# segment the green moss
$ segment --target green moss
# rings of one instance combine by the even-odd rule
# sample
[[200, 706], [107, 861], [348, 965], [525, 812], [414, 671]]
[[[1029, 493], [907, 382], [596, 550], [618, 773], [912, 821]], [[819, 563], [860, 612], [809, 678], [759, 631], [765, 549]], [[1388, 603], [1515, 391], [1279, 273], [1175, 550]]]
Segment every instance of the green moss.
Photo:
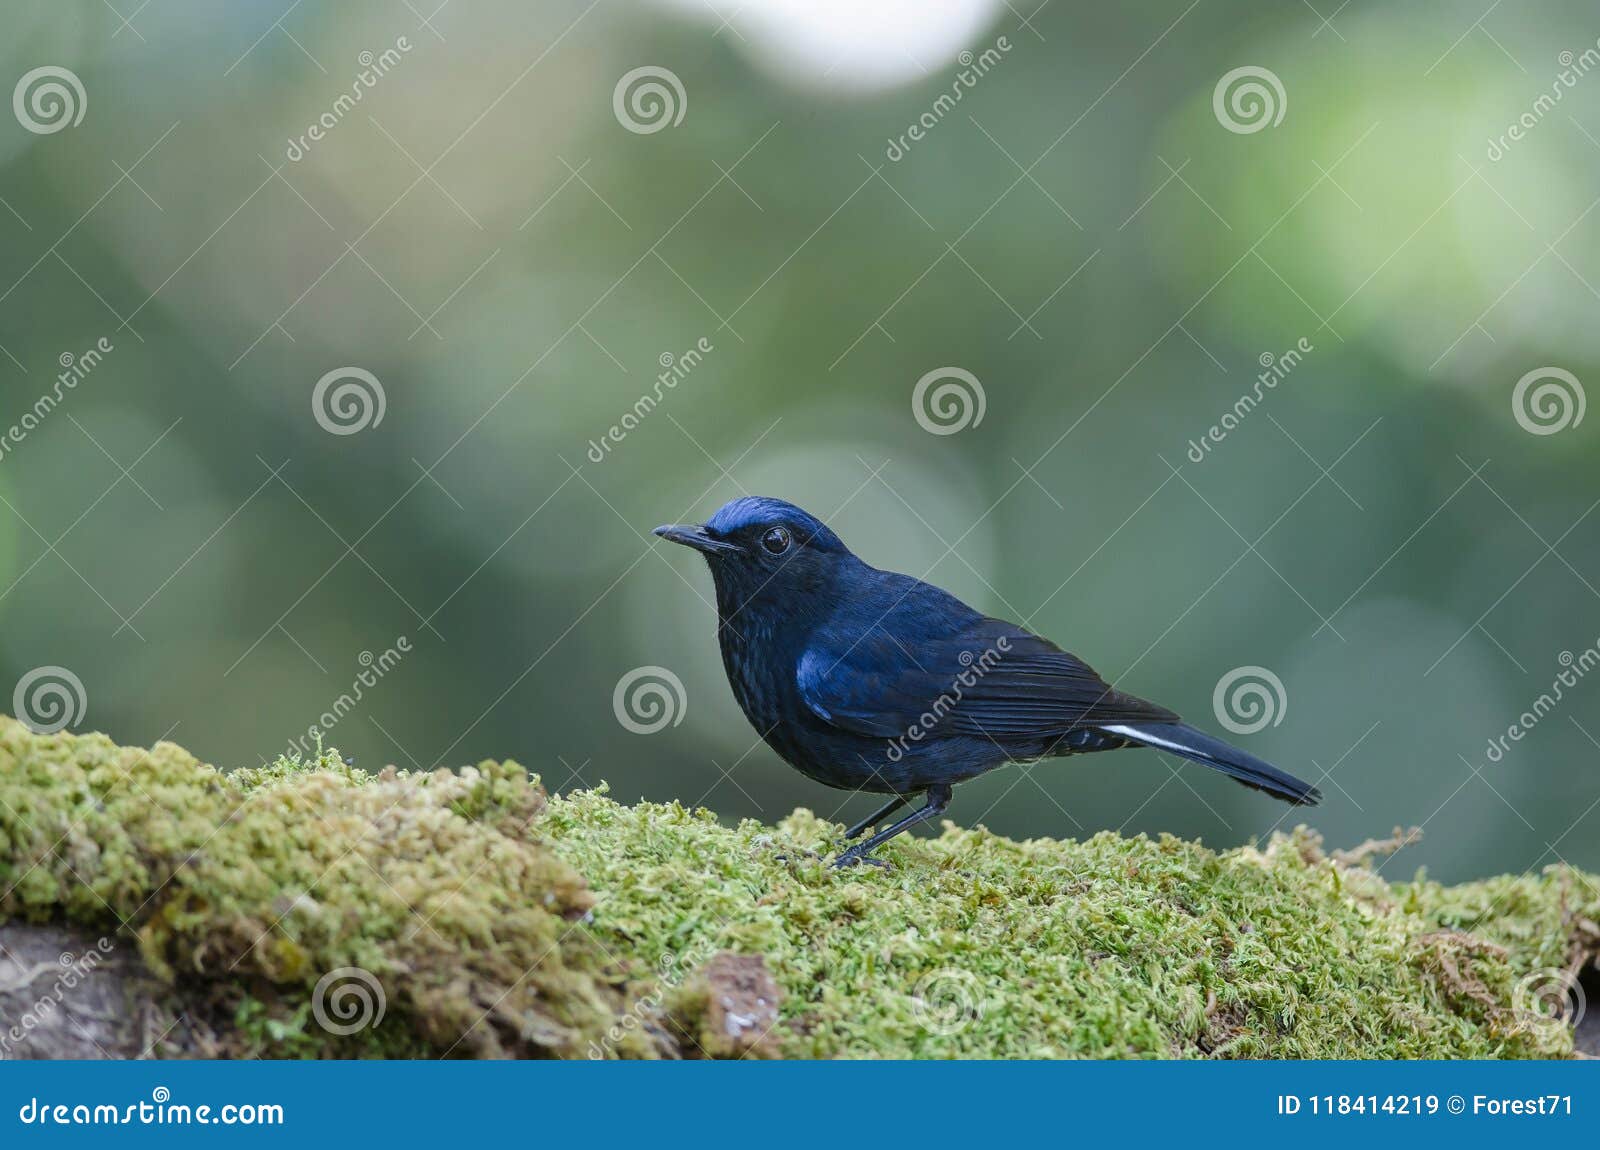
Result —
[[[612, 958], [576, 924], [594, 901], [582, 878], [528, 833], [546, 798], [514, 762], [419, 775], [363, 775], [330, 758], [226, 776], [167, 743], [147, 751], [116, 746], [102, 736], [36, 736], [14, 720], [0, 721], [0, 919], [62, 920], [131, 934], [151, 971], [233, 1019], [224, 1039], [230, 1052], [350, 1055], [364, 1053], [581, 1054], [623, 1007]], [[359, 967], [379, 980], [386, 1004], [386, 1022], [345, 1037], [309, 1021], [315, 984], [332, 970]]]
[[[225, 1051], [284, 1056], [365, 1053], [693, 1055], [725, 1031], [770, 1030], [755, 1049], [795, 1057], [1427, 1057], [1563, 1057], [1573, 1050], [1570, 1030], [1525, 1008], [1526, 988], [1600, 950], [1600, 886], [1569, 867], [1447, 888], [1424, 879], [1391, 884], [1362, 867], [1326, 857], [1310, 831], [1275, 838], [1267, 848], [1216, 852], [1175, 838], [1013, 842], [976, 829], [896, 842], [884, 852], [896, 869], [827, 870], [841, 829], [800, 810], [773, 828], [747, 822], [733, 829], [676, 805], [623, 806], [594, 791], [552, 800], [512, 762], [429, 774], [356, 772], [333, 753], [225, 776], [166, 743], [148, 751], [117, 747], [101, 736], [36, 736], [0, 718], [0, 917], [121, 926], [182, 1002], [221, 1004]], [[346, 1039], [328, 1034], [310, 1010], [316, 981], [336, 967], [361, 967], [381, 979], [389, 1010], [383, 1024]], [[741, 971], [752, 1003], [709, 979], [722, 967]], [[764, 958], [765, 972], [709, 960], [719, 951]], [[770, 1011], [764, 973], [776, 980], [782, 1008]], [[725, 1052], [748, 1049], [761, 1034], [741, 1032]]]
[[839, 829], [800, 811], [772, 829], [748, 822], [733, 831], [674, 805], [625, 807], [585, 792], [553, 803], [544, 823], [557, 851], [587, 877], [599, 898], [593, 922], [616, 949], [648, 953], [704, 945], [765, 954], [785, 993], [789, 1056], [946, 1057], [950, 1056], [1545, 1057], [1570, 1054], [1570, 1031], [1512, 1007], [1519, 979], [1572, 960], [1570, 923], [1600, 909], [1593, 879], [1560, 867], [1535, 876], [1447, 888], [1421, 881], [1391, 886], [1368, 871], [1327, 860], [1309, 831], [1276, 839], [1264, 853], [1251, 848], [1216, 853], [1186, 841], [1100, 834], [1084, 842], [1014, 841], [949, 825], [939, 839], [899, 840], [885, 851], [894, 871], [825, 869]]

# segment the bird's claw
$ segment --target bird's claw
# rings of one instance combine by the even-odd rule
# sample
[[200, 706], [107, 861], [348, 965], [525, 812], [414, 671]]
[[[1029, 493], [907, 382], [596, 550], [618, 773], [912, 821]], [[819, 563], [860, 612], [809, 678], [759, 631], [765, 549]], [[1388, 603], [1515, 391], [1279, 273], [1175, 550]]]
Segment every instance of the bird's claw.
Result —
[[841, 853], [830, 865], [830, 869], [842, 869], [859, 864], [874, 866], [886, 870], [893, 870], [892, 864], [886, 860], [878, 858], [861, 851], [857, 848], [851, 848]]

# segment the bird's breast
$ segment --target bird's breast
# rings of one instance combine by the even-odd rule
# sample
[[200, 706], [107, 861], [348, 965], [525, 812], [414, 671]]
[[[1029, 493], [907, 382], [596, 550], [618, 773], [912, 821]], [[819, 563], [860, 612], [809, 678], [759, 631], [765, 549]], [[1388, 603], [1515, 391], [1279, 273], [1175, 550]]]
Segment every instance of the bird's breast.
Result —
[[761, 733], [791, 717], [798, 695], [792, 661], [786, 658], [770, 627], [758, 618], [740, 618], [719, 627], [719, 640], [726, 673], [736, 698], [747, 717]]
[[761, 618], [739, 618], [719, 629], [719, 642], [729, 683], [744, 714], [761, 738], [790, 764], [811, 777], [834, 786], [845, 785], [831, 777], [837, 769], [838, 749], [828, 747], [835, 735], [807, 707], [799, 689], [796, 668], [802, 643]]

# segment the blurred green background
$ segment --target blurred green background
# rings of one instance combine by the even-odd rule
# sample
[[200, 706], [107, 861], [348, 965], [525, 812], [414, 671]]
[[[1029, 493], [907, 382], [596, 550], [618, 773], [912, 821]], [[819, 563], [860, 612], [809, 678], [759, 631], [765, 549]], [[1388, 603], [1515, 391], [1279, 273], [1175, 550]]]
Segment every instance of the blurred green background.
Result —
[[[370, 676], [327, 738], [363, 765], [431, 766], [513, 756], [558, 789], [608, 782], [618, 799], [671, 799], [771, 821], [798, 804], [844, 819], [872, 802], [818, 789], [757, 743], [723, 680], [703, 564], [647, 533], [748, 491], [785, 497], [826, 518], [869, 562], [927, 577], [990, 612], [1027, 620], [1121, 685], [1222, 734], [1213, 689], [1235, 667], [1266, 667], [1284, 684], [1272, 723], [1235, 741], [1322, 785], [1329, 799], [1310, 819], [1337, 846], [1422, 823], [1427, 839], [1388, 870], [1456, 877], [1567, 861], [1600, 868], [1600, 674], [1579, 680], [1501, 754], [1488, 749], [1600, 635], [1600, 416], [1532, 434], [1515, 415], [1513, 389], [1528, 372], [1559, 367], [1581, 386], [1600, 380], [1600, 73], [1594, 5], [1313, 4], [810, 3], [245, 2], [9, 3], [0, 57], [7, 86], [41, 65], [69, 69], [82, 84], [82, 119], [42, 133], [0, 116], [0, 424], [14, 425], [56, 386], [62, 356], [112, 347], [0, 460], [0, 687], [60, 666], [83, 683], [80, 724], [134, 743], [169, 737], [226, 766], [272, 757]], [[1014, 836], [1163, 831], [1233, 845], [1284, 822], [1284, 808], [1200, 770], [1129, 752], [996, 772], [961, 789], [951, 816]], [[382, 421], [334, 435], [314, 415], [317, 381], [346, 366], [370, 372], [384, 392]], [[929, 371], [969, 371], [983, 389], [983, 419], [932, 435], [913, 415], [912, 390]], [[613, 689], [641, 666], [667, 668], [684, 686], [673, 724], [644, 736], [618, 722]], [[1311, 351], [1196, 463], [1189, 447], [1254, 387], [1261, 361], [1305, 340]], [[1272, 72], [1266, 121], [1223, 123], [1212, 97], [1226, 73], [1248, 66]], [[711, 348], [609, 451], [592, 448], [701, 339]], [[664, 121], [617, 86], [641, 66], [671, 72]]]

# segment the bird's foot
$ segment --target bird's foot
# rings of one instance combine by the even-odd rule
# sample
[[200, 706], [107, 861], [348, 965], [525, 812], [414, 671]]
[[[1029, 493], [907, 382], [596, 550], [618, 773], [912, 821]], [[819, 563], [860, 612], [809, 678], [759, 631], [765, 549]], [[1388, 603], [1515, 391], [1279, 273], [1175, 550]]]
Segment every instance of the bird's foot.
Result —
[[858, 846], [847, 849], [840, 853], [830, 865], [830, 869], [842, 869], [859, 864], [873, 866], [886, 870], [893, 870], [892, 864], [886, 860], [870, 855]]

